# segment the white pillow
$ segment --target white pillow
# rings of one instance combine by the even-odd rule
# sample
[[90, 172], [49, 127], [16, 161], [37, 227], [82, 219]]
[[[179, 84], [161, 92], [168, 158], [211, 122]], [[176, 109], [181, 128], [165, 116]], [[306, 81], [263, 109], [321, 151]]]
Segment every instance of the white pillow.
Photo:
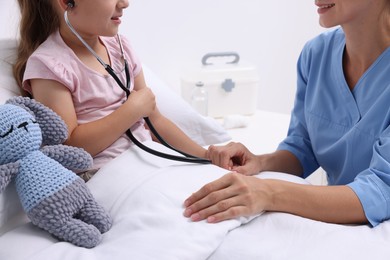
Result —
[[7, 100], [13, 96], [20, 95], [20, 90], [13, 76], [12, 71], [12, 64], [16, 57], [16, 45], [17, 41], [14, 39], [1, 39], [0, 42], [0, 104], [3, 104]]
[[231, 140], [231, 138], [225, 129], [214, 118], [202, 116], [194, 109], [180, 96], [151, 71], [147, 66], [143, 65], [143, 71], [147, 85], [151, 88], [157, 99], [157, 105], [161, 113], [176, 124], [182, 130], [193, 140], [202, 146], [222, 143]]

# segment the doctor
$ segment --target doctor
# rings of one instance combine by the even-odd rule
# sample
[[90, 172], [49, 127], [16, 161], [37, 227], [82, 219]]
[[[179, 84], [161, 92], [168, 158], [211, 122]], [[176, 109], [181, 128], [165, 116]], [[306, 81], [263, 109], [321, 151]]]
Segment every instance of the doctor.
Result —
[[[390, 218], [390, 43], [390, 0], [316, 0], [315, 4], [318, 8], [320, 25], [326, 28], [340, 26], [322, 34], [307, 43], [303, 49], [298, 61], [297, 72], [298, 83], [295, 103], [287, 136], [272, 154], [254, 155], [241, 143], [233, 143], [219, 147], [211, 146], [208, 151], [209, 158], [217, 165], [233, 171], [219, 179], [206, 185], [192, 195], [184, 202], [185, 208], [184, 215], [194, 221], [204, 220], [213, 223], [241, 216], [255, 215], [265, 210], [291, 213], [311, 219], [333, 223], [368, 223], [374, 226]], [[263, 180], [250, 176], [263, 171], [276, 171], [289, 173], [305, 178], [320, 166], [327, 172], [329, 186], [301, 185], [278, 180]]]

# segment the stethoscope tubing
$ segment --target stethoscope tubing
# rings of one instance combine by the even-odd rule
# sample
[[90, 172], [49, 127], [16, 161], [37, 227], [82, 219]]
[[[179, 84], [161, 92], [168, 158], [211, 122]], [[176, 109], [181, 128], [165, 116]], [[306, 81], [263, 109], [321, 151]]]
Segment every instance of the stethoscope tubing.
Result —
[[[167, 143], [161, 136], [157, 131], [148, 117], [144, 117], [145, 121], [153, 135], [158, 139], [161, 144], [170, 149], [183, 155], [185, 157], [161, 152], [150, 148], [146, 146], [137, 140], [132, 133], [130, 129], [126, 130], [126, 134], [133, 143], [143, 150], [156, 156], [161, 157], [167, 159], [191, 163], [205, 164], [209, 164], [212, 162], [206, 159], [197, 157], [186, 153], [175, 148]], [[129, 66], [127, 61], [124, 56], [124, 52], [122, 43], [119, 34], [117, 37], [120, 47], [121, 54], [125, 64], [126, 86], [120, 80], [111, 66], [105, 63], [81, 36], [74, 28], [71, 24], [68, 18], [67, 9], [64, 13], [64, 18], [67, 25], [75, 36], [79, 39], [82, 43], [99, 62], [105, 69], [113, 78], [121, 89], [125, 92], [127, 98], [131, 95], [130, 86], [131, 78], [129, 70]]]

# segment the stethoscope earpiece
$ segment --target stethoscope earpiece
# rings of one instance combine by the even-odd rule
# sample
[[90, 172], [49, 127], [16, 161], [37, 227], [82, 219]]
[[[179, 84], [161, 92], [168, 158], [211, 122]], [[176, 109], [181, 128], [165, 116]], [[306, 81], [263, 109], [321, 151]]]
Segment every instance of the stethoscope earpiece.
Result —
[[75, 4], [74, 0], [69, 0], [67, 3], [68, 8], [70, 9], [74, 8]]

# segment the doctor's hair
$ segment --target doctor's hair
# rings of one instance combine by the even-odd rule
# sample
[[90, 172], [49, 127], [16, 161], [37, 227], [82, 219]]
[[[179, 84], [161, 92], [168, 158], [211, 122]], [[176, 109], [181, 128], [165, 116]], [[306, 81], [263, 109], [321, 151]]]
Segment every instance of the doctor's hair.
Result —
[[49, 35], [58, 30], [60, 24], [59, 17], [54, 6], [54, 1], [50, 0], [18, 0], [20, 10], [21, 18], [19, 26], [19, 30], [20, 38], [17, 53], [16, 61], [13, 67], [13, 75], [20, 88], [21, 87], [27, 61], [29, 57], [39, 46], [42, 43], [49, 37]]

